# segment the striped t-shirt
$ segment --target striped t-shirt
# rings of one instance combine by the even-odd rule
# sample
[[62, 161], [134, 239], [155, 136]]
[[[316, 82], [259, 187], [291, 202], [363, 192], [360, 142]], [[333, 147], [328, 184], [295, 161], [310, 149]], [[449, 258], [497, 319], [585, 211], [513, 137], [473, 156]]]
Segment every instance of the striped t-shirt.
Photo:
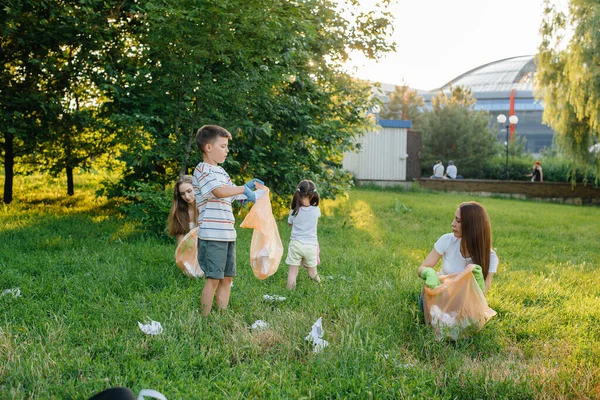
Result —
[[199, 211], [198, 224], [198, 237], [203, 240], [226, 241], [236, 241], [236, 231], [234, 227], [235, 221], [231, 205], [233, 201], [239, 198], [245, 198], [245, 196], [235, 196], [224, 198], [217, 198], [212, 193], [213, 190], [223, 186], [234, 186], [227, 172], [221, 166], [215, 166], [202, 162], [196, 166], [193, 175], [193, 184], [197, 206]]

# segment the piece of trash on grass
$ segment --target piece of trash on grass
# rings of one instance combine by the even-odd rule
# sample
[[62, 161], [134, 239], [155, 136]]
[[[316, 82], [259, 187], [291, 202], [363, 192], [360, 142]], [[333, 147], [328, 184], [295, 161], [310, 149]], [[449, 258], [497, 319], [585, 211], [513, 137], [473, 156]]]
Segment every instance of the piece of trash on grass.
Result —
[[313, 343], [314, 347], [313, 352], [317, 353], [326, 348], [329, 344], [326, 340], [322, 339], [324, 332], [322, 325], [322, 317], [318, 317], [320, 318], [313, 324], [311, 331], [305, 338], [306, 341]]
[[152, 335], [157, 335], [162, 333], [163, 332], [163, 328], [160, 322], [155, 321], [151, 320], [152, 321], [148, 324], [143, 324], [138, 321], [138, 325], [141, 330], [147, 334]]
[[269, 324], [266, 322], [262, 320], [257, 320], [252, 324], [250, 328], [253, 330], [260, 330], [269, 327]]
[[16, 288], [6, 289], [2, 291], [0, 297], [8, 294], [12, 294], [13, 297], [21, 297], [21, 292], [19, 287]]
[[141, 390], [137, 399], [138, 400], [143, 400], [147, 397], [153, 398], [161, 400], [167, 400], [167, 398], [161, 393], [155, 390], [149, 389], [144, 389], [142, 390]]
[[285, 301], [286, 299], [286, 297], [275, 295], [271, 295], [265, 294], [264, 296], [263, 294], [263, 299], [269, 301], [273, 302], [278, 301]]

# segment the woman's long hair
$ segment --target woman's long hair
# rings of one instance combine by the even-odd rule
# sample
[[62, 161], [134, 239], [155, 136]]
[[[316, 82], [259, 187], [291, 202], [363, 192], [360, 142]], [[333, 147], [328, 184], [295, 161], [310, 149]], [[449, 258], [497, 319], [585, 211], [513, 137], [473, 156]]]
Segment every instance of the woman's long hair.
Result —
[[311, 180], [302, 180], [299, 184], [293, 196], [291, 206], [292, 214], [293, 216], [297, 215], [301, 206], [300, 198], [310, 198], [310, 206], [317, 206], [319, 203], [319, 196], [317, 191], [316, 186]]
[[491, 224], [486, 210], [478, 202], [464, 202], [459, 205], [461, 224], [461, 243], [460, 248], [463, 258], [467, 253], [475, 263], [481, 266], [484, 278], [486, 278], [489, 270], [492, 241]]
[[[180, 196], [180, 185], [185, 184], [183, 183], [193, 184], [193, 177], [189, 175], [182, 175], [177, 181], [174, 186], [174, 192], [173, 201], [167, 223], [167, 228], [169, 235], [173, 237], [186, 234], [190, 231], [189, 226], [189, 222], [188, 203]], [[194, 216], [197, 222], [198, 214], [195, 200], [193, 204], [194, 210]]]

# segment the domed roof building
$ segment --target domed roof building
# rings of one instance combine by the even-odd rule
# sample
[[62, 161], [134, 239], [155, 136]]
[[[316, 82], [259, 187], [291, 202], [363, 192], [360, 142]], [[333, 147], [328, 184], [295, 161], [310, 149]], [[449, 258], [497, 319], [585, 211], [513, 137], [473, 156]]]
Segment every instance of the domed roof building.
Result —
[[513, 90], [533, 92], [533, 78], [536, 68], [533, 56], [521, 56], [501, 60], [482, 65], [463, 74], [457, 77], [439, 89], [448, 90], [451, 86], [465, 86], [470, 88], [472, 92], [484, 93], [493, 92], [505, 92]]
[[539, 153], [542, 149], [552, 147], [553, 130], [542, 123], [543, 105], [534, 99], [533, 90], [533, 79], [536, 69], [534, 56], [519, 56], [496, 61], [480, 66], [462, 74], [452, 80], [445, 85], [424, 95], [426, 106], [430, 105], [431, 98], [441, 90], [449, 94], [451, 87], [462, 86], [469, 88], [476, 100], [475, 109], [490, 112], [490, 128], [497, 130], [499, 140], [504, 142], [506, 138], [506, 128], [498, 126], [496, 119], [497, 115], [503, 114], [507, 117], [514, 114], [519, 118], [517, 126], [510, 129], [510, 137], [516, 131], [519, 136], [526, 138], [526, 149], [533, 153]]

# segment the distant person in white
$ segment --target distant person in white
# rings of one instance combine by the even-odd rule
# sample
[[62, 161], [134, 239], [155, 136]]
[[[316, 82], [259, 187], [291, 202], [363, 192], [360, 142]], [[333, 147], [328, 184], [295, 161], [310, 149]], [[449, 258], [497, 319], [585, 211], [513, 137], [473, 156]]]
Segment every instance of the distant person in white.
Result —
[[443, 178], [444, 176], [444, 167], [441, 160], [437, 160], [435, 165], [433, 167], [433, 176], [432, 174], [431, 178]]
[[457, 177], [457, 168], [454, 164], [452, 160], [451, 159], [448, 163], [448, 167], [446, 169], [446, 173], [444, 176], [444, 178], [449, 179], [456, 179]]

